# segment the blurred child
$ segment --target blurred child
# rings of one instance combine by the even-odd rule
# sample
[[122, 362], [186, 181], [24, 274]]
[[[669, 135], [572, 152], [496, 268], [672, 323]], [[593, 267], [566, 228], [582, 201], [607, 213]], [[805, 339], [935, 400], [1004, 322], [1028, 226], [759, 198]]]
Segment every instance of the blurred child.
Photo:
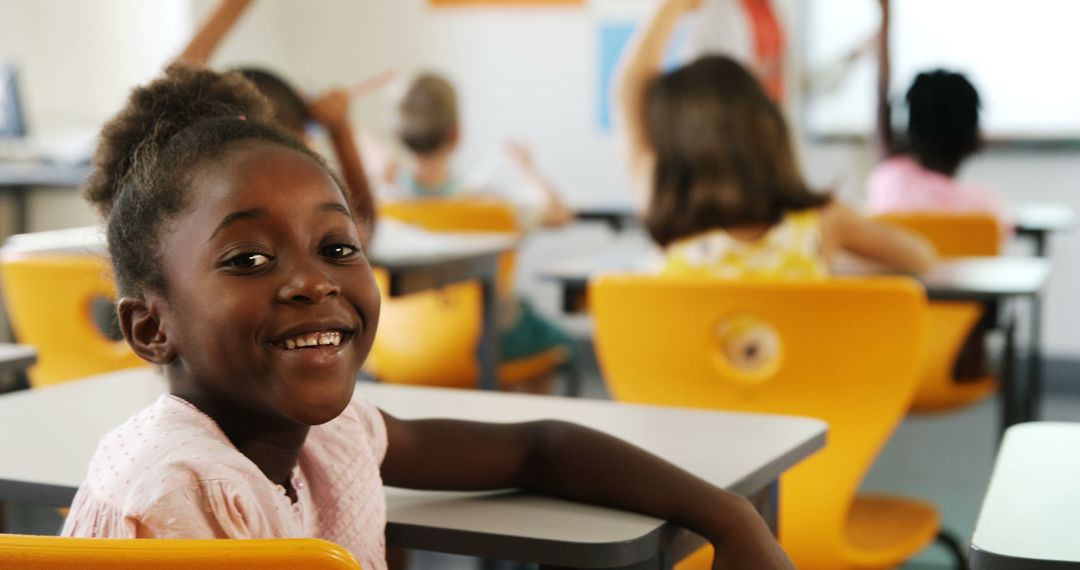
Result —
[[[398, 106], [397, 133], [401, 142], [413, 155], [414, 163], [409, 167], [399, 167], [393, 176], [398, 198], [441, 198], [488, 193], [483, 172], [478, 180], [461, 179], [454, 171], [453, 162], [461, 136], [457, 94], [450, 82], [441, 76], [425, 73], [415, 78], [402, 96]], [[536, 312], [530, 304], [522, 300], [504, 297], [500, 312], [500, 356], [505, 361], [527, 358], [561, 346], [572, 358], [576, 351], [575, 342], [553, 323]], [[525, 234], [538, 227], [558, 227], [570, 222], [574, 216], [547, 178], [539, 172], [528, 148], [520, 142], [510, 141], [505, 144], [504, 152], [513, 164], [532, 197], [540, 197], [540, 202], [523, 198], [506, 200], [515, 207], [520, 227]], [[547, 379], [540, 379], [540, 384], [529, 389], [544, 391]]]
[[889, 48], [889, 1], [881, 0], [882, 18], [879, 46], [878, 116], [877, 125], [879, 144], [886, 158], [871, 172], [867, 184], [868, 199], [867, 210], [872, 214], [919, 212], [986, 213], [997, 217], [1005, 229], [1010, 226], [1001, 198], [987, 189], [958, 181], [956, 175], [963, 162], [981, 147], [979, 121], [980, 98], [975, 88], [963, 74], [944, 70], [936, 70], [918, 74], [906, 94], [908, 111], [907, 146], [897, 144], [892, 134], [889, 94], [890, 53]]
[[[461, 136], [457, 91], [449, 81], [437, 74], [425, 73], [415, 78], [402, 96], [397, 109], [397, 134], [402, 144], [412, 155], [414, 162], [411, 167], [398, 168], [394, 181], [401, 197], [418, 198], [448, 197], [472, 193], [486, 193], [491, 190], [483, 186], [488, 180], [473, 180], [460, 178], [453, 165]], [[525, 185], [534, 195], [542, 197], [539, 204], [519, 200], [515, 203], [522, 227], [527, 230], [538, 226], [557, 227], [570, 222], [574, 217], [550, 182], [537, 168], [528, 147], [519, 141], [507, 141], [503, 151], [515, 167]]]
[[829, 263], [842, 252], [849, 252], [903, 271], [923, 272], [936, 260], [933, 248], [922, 238], [865, 218], [835, 198], [812, 192], [799, 172], [785, 118], [755, 77], [735, 60], [721, 56], [707, 56], [668, 73], [659, 73], [663, 50], [680, 16], [697, 7], [701, 0], [664, 0], [640, 32], [622, 70], [618, 95], [633, 176], [648, 205], [644, 222], [653, 239], [666, 250], [666, 273], [696, 274], [735, 278], [818, 278], [826, 276]]

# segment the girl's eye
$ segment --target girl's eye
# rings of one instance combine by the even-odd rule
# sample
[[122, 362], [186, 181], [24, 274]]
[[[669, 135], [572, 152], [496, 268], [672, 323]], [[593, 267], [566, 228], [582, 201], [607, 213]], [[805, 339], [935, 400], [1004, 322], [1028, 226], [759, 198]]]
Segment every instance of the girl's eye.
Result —
[[358, 251], [357, 247], [347, 244], [334, 244], [332, 245], [326, 246], [321, 249], [321, 254], [327, 257], [338, 259], [346, 259], [355, 255]]
[[271, 261], [270, 257], [264, 254], [251, 252], [247, 252], [235, 256], [226, 260], [225, 265], [228, 267], [238, 269], [254, 269], [263, 266]]

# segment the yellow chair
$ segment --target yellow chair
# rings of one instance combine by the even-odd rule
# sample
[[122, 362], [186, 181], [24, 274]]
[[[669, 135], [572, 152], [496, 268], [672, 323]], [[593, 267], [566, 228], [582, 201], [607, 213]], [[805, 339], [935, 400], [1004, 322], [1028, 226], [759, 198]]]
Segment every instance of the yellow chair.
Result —
[[[857, 494], [858, 488], [869, 468], [906, 413], [918, 385], [926, 328], [926, 295], [915, 281], [900, 277], [853, 278], [814, 282], [737, 282], [636, 275], [609, 275], [590, 282], [596, 349], [603, 377], [616, 401], [817, 417], [829, 423], [826, 448], [782, 476], [779, 524], [781, 542], [799, 569], [895, 568], [934, 540], [940, 521], [933, 505], [901, 497]], [[702, 563], [704, 554], [691, 558], [686, 564]], [[735, 437], [739, 434], [710, 434], [706, 437]]]
[[930, 212], [919, 212], [902, 214], [888, 214], [877, 216], [880, 221], [901, 227], [923, 236], [933, 244], [939, 256], [946, 258], [966, 256], [994, 256], [1000, 254], [1003, 238], [1002, 228], [997, 218], [988, 214], [954, 214]]
[[95, 323], [92, 313], [95, 304], [100, 303], [106, 312], [115, 299], [116, 292], [110, 268], [104, 259], [90, 255], [48, 254], [6, 254], [0, 263], [0, 272], [6, 309], [15, 335], [19, 342], [35, 346], [38, 351], [38, 364], [29, 371], [30, 386], [43, 386], [110, 371], [147, 364], [132, 352], [125, 341], [108, 338]]
[[[520, 234], [521, 229], [514, 209], [504, 201], [483, 197], [463, 197], [459, 198], [434, 198], [386, 202], [379, 205], [379, 215], [420, 227], [432, 232], [480, 232]], [[509, 251], [500, 256], [498, 269], [497, 290], [502, 294], [510, 294], [513, 289], [513, 277], [516, 266], [516, 252]]]
[[0, 568], [7, 570], [139, 570], [150, 568], [157, 570], [247, 570], [251, 568], [262, 570], [290, 570], [299, 568], [315, 570], [359, 570], [361, 566], [350, 553], [340, 546], [324, 540], [313, 539], [199, 540], [158, 539], [102, 539], [0, 534]]
[[[966, 340], [983, 316], [984, 308], [980, 303], [935, 301], [930, 304], [929, 316], [929, 337], [926, 372], [912, 407], [915, 412], [933, 412], [946, 411], [976, 403], [997, 393], [999, 383], [997, 377], [991, 376], [955, 381], [954, 367]], [[943, 258], [967, 256], [995, 256], [1000, 254], [1003, 240], [1001, 225], [995, 217], [985, 214], [910, 213], [882, 215], [878, 219], [921, 235], [928, 239]]]
[[[375, 275], [383, 296], [379, 328], [366, 368], [383, 382], [466, 388], [476, 387], [479, 370], [476, 351], [481, 331], [482, 298], [479, 283], [454, 284], [437, 291], [392, 298], [388, 296], [388, 275], [376, 268]], [[520, 229], [514, 209], [504, 202], [485, 198], [447, 198], [389, 202], [380, 205], [380, 216], [392, 218], [437, 232], [486, 232], [519, 233]], [[500, 362], [497, 375], [504, 387], [516, 386], [544, 377], [561, 368], [570, 376], [571, 392], [578, 390], [576, 372], [572, 366], [572, 356], [563, 346], [554, 348], [520, 359]], [[513, 276], [517, 254], [509, 252], [500, 257], [496, 286], [501, 302], [505, 303], [513, 299]]]

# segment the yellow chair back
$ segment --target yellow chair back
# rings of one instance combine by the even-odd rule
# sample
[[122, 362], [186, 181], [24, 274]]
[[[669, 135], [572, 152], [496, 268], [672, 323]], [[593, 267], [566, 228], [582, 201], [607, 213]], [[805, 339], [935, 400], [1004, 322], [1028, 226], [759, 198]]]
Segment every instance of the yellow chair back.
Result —
[[158, 570], [246, 570], [252, 568], [263, 570], [289, 570], [300, 568], [315, 570], [359, 570], [361, 566], [348, 551], [336, 544], [318, 539], [194, 540], [164, 539], [108, 539], [13, 535], [0, 535], [0, 568], [7, 570], [139, 570], [147, 568]]
[[[448, 286], [437, 291], [413, 294], [397, 298], [388, 297], [388, 275], [377, 268], [374, 275], [383, 295], [379, 329], [368, 360], [367, 369], [381, 380], [386, 382], [462, 388], [476, 387], [479, 369], [476, 353], [481, 331], [482, 298], [479, 283], [464, 283]], [[386, 202], [380, 205], [380, 215], [438, 232], [485, 232], [520, 233], [516, 212], [508, 203], [492, 199], [467, 197]], [[514, 384], [534, 379], [557, 368], [568, 360], [569, 356], [560, 346], [528, 358], [500, 363], [498, 374], [503, 384]], [[512, 299], [513, 277], [517, 254], [509, 252], [500, 257], [496, 287], [503, 302]]]
[[[926, 334], [926, 295], [915, 281], [899, 277], [837, 279], [820, 282], [738, 282], [637, 275], [608, 275], [589, 283], [595, 327], [595, 345], [603, 377], [615, 399], [630, 402], [816, 417], [829, 423], [827, 448], [791, 469], [782, 479], [779, 524], [781, 541], [799, 568], [883, 568], [898, 564], [930, 542], [937, 530], [936, 513], [929, 507], [918, 505], [917, 533], [898, 530], [867, 535], [851, 525], [857, 490], [871, 464], [906, 413], [919, 381]], [[713, 437], [735, 437], [739, 434], [709, 434]]]
[[906, 229], [923, 236], [933, 244], [939, 255], [944, 258], [964, 256], [992, 256], [1000, 254], [1003, 241], [1002, 228], [997, 218], [988, 214], [959, 214], [923, 212], [921, 213], [895, 214], [880, 215], [877, 219]]
[[29, 380], [33, 387], [43, 386], [110, 371], [147, 364], [131, 351], [125, 341], [109, 339], [93, 320], [92, 309], [95, 302], [115, 302], [116, 292], [109, 265], [103, 258], [89, 255], [45, 254], [10, 254], [0, 261], [0, 272], [6, 309], [18, 342], [35, 346], [38, 351], [38, 364], [29, 370]]
[[[934, 412], [947, 411], [973, 404], [994, 394], [998, 388], [998, 380], [992, 376], [956, 382], [953, 371], [965, 340], [972, 332], [984, 312], [983, 306], [978, 303], [950, 301], [930, 303], [928, 356], [922, 383], [913, 403], [912, 410], [919, 412]], [[1001, 253], [1003, 239], [1001, 223], [993, 216], [985, 214], [911, 213], [878, 216], [882, 221], [899, 226], [926, 237], [944, 258], [967, 256], [995, 256]]]

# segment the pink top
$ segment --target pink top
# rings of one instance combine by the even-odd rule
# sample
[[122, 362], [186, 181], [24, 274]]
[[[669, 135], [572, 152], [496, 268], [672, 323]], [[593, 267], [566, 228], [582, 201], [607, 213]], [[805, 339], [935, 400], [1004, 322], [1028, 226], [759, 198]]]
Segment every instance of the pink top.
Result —
[[926, 169], [909, 156], [901, 155], [885, 160], [872, 171], [867, 182], [868, 201], [867, 210], [872, 215], [909, 212], [988, 213], [997, 217], [1006, 229], [1011, 225], [1000, 198], [992, 192], [980, 187], [961, 183], [954, 178]]
[[379, 469], [387, 447], [387, 432], [380, 412], [370, 403], [356, 395], [342, 414], [324, 425], [311, 427], [292, 480], [299, 499], [293, 504], [282, 486], [275, 485], [245, 456], [234, 447], [213, 420], [187, 402], [175, 396], [165, 395], [102, 438], [85, 479], [75, 498], [61, 534], [65, 536], [127, 538], [248, 538], [313, 537], [330, 540], [349, 550], [366, 570], [386, 569], [384, 537], [387, 512]]

